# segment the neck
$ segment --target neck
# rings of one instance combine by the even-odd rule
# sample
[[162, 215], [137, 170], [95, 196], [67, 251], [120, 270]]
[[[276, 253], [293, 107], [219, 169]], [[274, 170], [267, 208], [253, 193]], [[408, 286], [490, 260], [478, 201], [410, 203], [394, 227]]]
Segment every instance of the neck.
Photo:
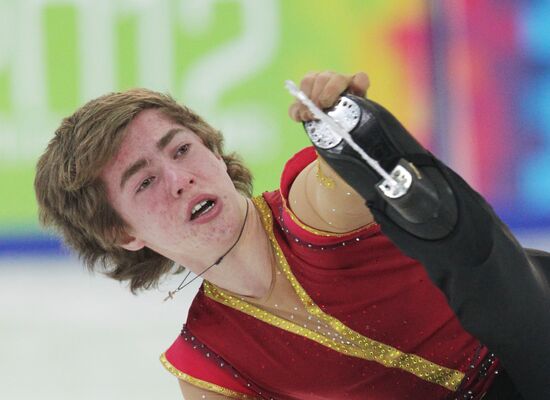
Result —
[[[258, 298], [264, 297], [268, 292], [271, 286], [274, 261], [273, 251], [267, 235], [263, 227], [260, 214], [250, 199], [244, 198], [249, 204], [248, 217], [244, 226], [241, 237], [232, 250], [226, 255], [221, 263], [204, 274], [204, 278], [217, 286], [230, 291], [239, 295]], [[247, 204], [243, 202], [243, 216]]]

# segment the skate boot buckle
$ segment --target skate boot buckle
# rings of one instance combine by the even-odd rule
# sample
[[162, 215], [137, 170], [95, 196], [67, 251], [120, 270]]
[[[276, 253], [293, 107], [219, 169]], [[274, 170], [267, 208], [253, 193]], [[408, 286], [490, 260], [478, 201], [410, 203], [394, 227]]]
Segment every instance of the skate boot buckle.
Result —
[[399, 198], [405, 195], [411, 186], [413, 178], [410, 172], [401, 165], [399, 164], [391, 171], [390, 176], [398, 183], [397, 185], [387, 180], [384, 180], [378, 184], [378, 187], [385, 197], [393, 199]]

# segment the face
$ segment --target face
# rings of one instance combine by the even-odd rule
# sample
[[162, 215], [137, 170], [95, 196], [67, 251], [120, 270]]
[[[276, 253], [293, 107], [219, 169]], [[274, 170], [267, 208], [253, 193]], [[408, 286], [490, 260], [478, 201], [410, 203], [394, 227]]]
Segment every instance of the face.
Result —
[[139, 250], [145, 246], [191, 269], [201, 269], [211, 264], [232, 245], [238, 234], [244, 217], [244, 202], [227, 173], [226, 166], [222, 159], [205, 147], [200, 138], [188, 129], [171, 121], [158, 110], [150, 109], [139, 113], [126, 128], [125, 135], [118, 153], [104, 169], [101, 176], [106, 185], [108, 198], [114, 208], [130, 227], [121, 246], [129, 250]]

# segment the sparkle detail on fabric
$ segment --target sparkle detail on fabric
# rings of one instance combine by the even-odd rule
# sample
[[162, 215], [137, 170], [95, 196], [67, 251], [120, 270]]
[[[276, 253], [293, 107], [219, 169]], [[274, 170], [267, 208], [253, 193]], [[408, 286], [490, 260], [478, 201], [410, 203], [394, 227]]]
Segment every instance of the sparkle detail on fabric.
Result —
[[309, 339], [343, 354], [375, 362], [389, 368], [397, 368], [408, 372], [424, 380], [441, 386], [453, 391], [457, 390], [465, 376], [462, 372], [438, 365], [417, 355], [405, 353], [394, 347], [374, 340], [364, 336], [350, 328], [337, 319], [325, 313], [313, 301], [296, 279], [274, 235], [272, 223], [272, 215], [268, 205], [262, 197], [258, 195], [253, 201], [261, 216], [262, 222], [274, 250], [278, 264], [308, 313], [318, 322], [328, 327], [336, 333], [336, 339], [311, 328], [307, 325], [301, 325], [289, 320], [273, 314], [227, 292], [206, 281], [204, 283], [204, 293], [213, 300], [249, 315], [269, 324]]

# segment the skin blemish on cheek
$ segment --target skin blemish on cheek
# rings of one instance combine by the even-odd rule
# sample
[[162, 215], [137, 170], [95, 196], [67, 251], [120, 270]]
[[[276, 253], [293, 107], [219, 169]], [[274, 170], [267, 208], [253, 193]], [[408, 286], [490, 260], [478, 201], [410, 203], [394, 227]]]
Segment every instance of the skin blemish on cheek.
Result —
[[212, 231], [209, 231], [206, 236], [207, 236], [208, 239], [211, 240], [216, 237], [216, 232]]

